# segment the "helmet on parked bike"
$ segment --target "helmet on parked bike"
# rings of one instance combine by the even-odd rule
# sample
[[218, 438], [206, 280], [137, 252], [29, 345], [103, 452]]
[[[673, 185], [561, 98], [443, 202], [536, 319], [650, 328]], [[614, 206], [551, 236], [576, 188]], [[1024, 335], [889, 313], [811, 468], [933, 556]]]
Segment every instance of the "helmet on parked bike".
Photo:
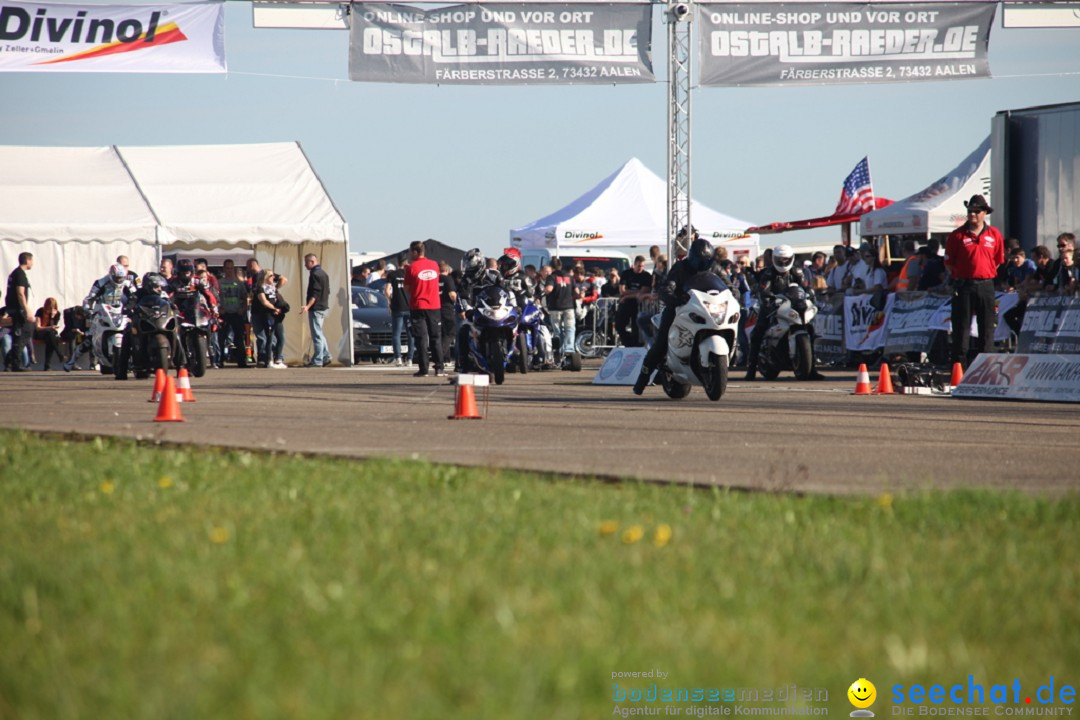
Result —
[[520, 272], [521, 266], [520, 259], [509, 254], [505, 254], [498, 259], [497, 264], [498, 270], [504, 278], [509, 279]]
[[787, 273], [791, 270], [794, 264], [794, 251], [791, 245], [777, 245], [773, 249], [773, 266], [778, 272]]
[[485, 258], [477, 247], [466, 252], [463, 256], [460, 263], [460, 268], [464, 279], [470, 282], [475, 282], [482, 276], [486, 266]]
[[122, 283], [127, 279], [128, 275], [127, 269], [122, 264], [116, 263], [111, 266], [109, 272], [109, 276], [112, 282], [118, 285]]
[[181, 259], [176, 266], [175, 271], [177, 278], [185, 282], [191, 279], [195, 272], [194, 263], [189, 259]]
[[696, 272], [704, 271], [711, 267], [714, 259], [714, 249], [711, 243], [707, 240], [703, 238], [698, 238], [693, 241], [688, 250], [687, 259], [692, 270]]

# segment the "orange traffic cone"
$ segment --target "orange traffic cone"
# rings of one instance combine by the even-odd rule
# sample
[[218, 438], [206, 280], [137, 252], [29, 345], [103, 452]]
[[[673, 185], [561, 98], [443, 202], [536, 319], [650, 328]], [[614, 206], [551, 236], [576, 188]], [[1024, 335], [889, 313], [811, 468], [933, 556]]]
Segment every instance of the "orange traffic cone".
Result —
[[188, 403], [196, 401], [191, 387], [189, 374], [185, 368], [180, 368], [177, 373], [177, 390], [182, 397], [182, 401]]
[[155, 403], [160, 403], [165, 384], [166, 373], [164, 369], [158, 368], [155, 374], [155, 380], [152, 395], [148, 402]]
[[162, 393], [157, 415], [154, 419], [154, 422], [183, 422], [184, 420], [180, 411], [180, 406], [177, 396], [178, 395], [173, 378], [166, 376], [165, 381], [165, 387]]
[[875, 393], [880, 395], [887, 394], [895, 394], [889, 368], [887, 363], [882, 362], [880, 366], [879, 378]]
[[955, 387], [961, 383], [964, 373], [963, 365], [959, 362], [953, 362], [950, 384]]
[[856, 385], [853, 395], [869, 395], [873, 394], [870, 384], [869, 376], [866, 364], [861, 362], [858, 369]]
[[458, 384], [456, 393], [455, 410], [454, 415], [448, 417], [448, 419], [482, 419], [477, 407], [473, 385], [469, 384]]

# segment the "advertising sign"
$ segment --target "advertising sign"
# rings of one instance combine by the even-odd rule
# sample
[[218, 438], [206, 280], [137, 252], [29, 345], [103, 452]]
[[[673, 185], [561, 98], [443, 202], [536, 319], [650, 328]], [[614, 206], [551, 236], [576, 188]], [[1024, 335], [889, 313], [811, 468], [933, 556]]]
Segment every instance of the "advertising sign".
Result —
[[946, 4], [862, 4], [842, 3], [820, 4], [698, 4], [700, 72], [701, 86], [759, 85], [804, 85], [933, 81], [990, 76], [987, 50], [996, 4], [969, 2]]
[[178, 5], [91, 5], [36, 3], [1, 0], [0, 5], [0, 71], [39, 72], [210, 73], [224, 73], [226, 69], [224, 41], [224, 3], [220, 1]]
[[1033, 400], [1068, 402], [1080, 402], [1080, 355], [979, 354], [965, 374], [960, 384], [953, 388], [952, 397]]
[[1028, 303], [1018, 341], [1018, 353], [1047, 353], [1080, 354], [1080, 297], [1066, 296], [1033, 297]]
[[835, 295], [829, 298], [821, 298], [817, 300], [818, 313], [813, 320], [815, 334], [814, 353], [816, 358], [824, 362], [842, 362], [846, 357], [846, 350], [844, 340], [844, 295]]
[[651, 4], [535, 4], [459, 5], [430, 10], [399, 4], [353, 3], [348, 72], [352, 81], [445, 84], [602, 84], [655, 82], [651, 60]]

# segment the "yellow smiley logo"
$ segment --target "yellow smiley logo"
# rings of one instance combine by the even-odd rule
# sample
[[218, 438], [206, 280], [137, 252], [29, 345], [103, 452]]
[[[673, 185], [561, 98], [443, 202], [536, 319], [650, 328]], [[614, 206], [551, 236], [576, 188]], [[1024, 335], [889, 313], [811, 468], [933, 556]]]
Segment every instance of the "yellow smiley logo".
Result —
[[851, 685], [848, 690], [848, 698], [852, 705], [861, 709], [867, 708], [873, 704], [876, 699], [876, 688], [872, 683], [864, 678], [860, 678]]

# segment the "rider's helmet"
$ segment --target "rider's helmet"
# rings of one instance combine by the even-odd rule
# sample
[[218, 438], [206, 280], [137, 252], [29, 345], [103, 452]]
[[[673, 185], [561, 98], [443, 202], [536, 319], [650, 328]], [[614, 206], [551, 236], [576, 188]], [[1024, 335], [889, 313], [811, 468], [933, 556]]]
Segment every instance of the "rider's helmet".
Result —
[[688, 249], [687, 260], [692, 270], [696, 272], [701, 272], [710, 268], [713, 262], [715, 252], [711, 243], [707, 240], [703, 238], [698, 238], [693, 241]]
[[116, 263], [111, 266], [109, 270], [109, 278], [114, 284], [119, 285], [128, 279], [128, 271], [122, 264]]
[[789, 245], [784, 244], [773, 247], [772, 259], [774, 268], [781, 273], [786, 273], [790, 272], [794, 264], [794, 249]]
[[195, 270], [193, 262], [189, 259], [182, 259], [177, 264], [175, 270], [176, 277], [180, 283], [187, 283], [192, 279]]
[[509, 280], [520, 272], [521, 264], [519, 258], [509, 254], [505, 254], [497, 260], [497, 268], [503, 278]]
[[153, 293], [162, 294], [166, 292], [167, 288], [167, 281], [163, 276], [155, 272], [148, 272], [143, 277], [142, 283], [144, 288], [148, 291]]
[[466, 252], [463, 256], [460, 263], [460, 268], [464, 279], [468, 282], [475, 282], [480, 279], [486, 267], [486, 263], [484, 257], [477, 247]]
[[498, 270], [485, 268], [480, 272], [478, 286], [503, 286], [503, 277]]

